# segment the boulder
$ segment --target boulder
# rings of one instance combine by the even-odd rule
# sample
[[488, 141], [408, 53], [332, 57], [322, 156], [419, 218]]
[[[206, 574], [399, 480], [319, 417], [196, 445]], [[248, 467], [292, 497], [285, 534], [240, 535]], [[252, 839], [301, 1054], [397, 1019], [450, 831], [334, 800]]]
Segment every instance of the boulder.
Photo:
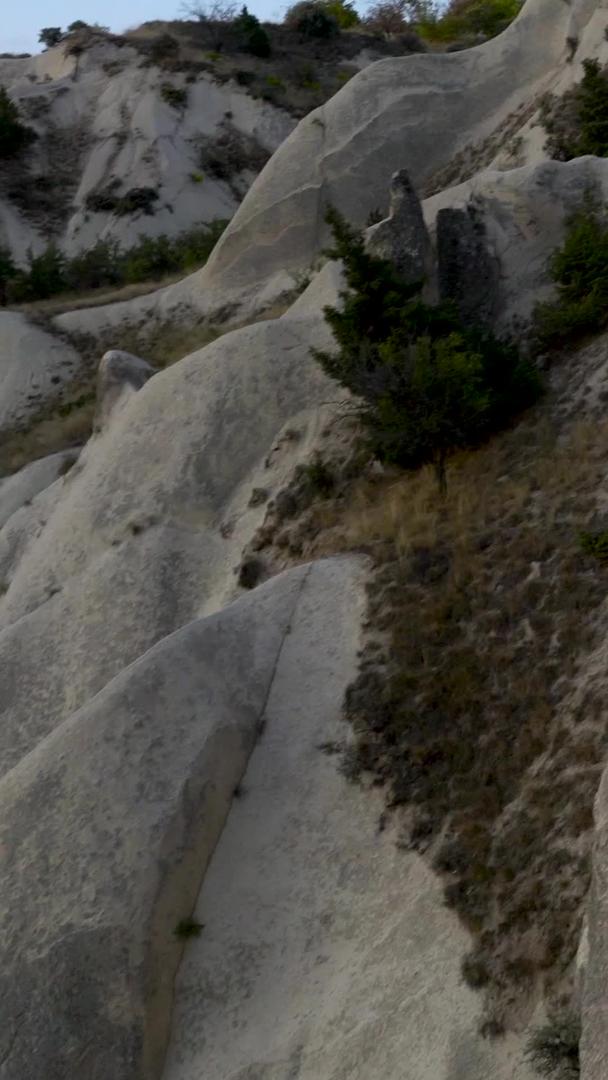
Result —
[[97, 407], [95, 421], [95, 428], [98, 432], [107, 424], [112, 413], [120, 406], [124, 405], [131, 393], [138, 391], [154, 373], [154, 368], [146, 361], [128, 352], [121, 350], [110, 350], [105, 353], [100, 362], [97, 379]]

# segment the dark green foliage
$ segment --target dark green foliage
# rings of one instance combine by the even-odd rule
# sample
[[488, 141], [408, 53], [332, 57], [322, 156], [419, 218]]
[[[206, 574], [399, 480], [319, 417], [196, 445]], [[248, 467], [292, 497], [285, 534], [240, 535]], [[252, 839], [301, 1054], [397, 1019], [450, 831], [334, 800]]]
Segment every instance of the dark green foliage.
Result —
[[172, 239], [164, 235], [153, 238], [143, 236], [134, 247], [123, 252], [114, 240], [100, 240], [90, 249], [68, 260], [51, 244], [41, 256], [30, 256], [28, 269], [16, 270], [7, 250], [0, 248], [0, 302], [20, 303], [43, 299], [66, 292], [83, 292], [162, 278], [167, 275], [195, 269], [205, 263], [228, 222], [219, 219], [186, 231]]
[[186, 940], [195, 937], [199, 937], [205, 925], [198, 922], [189, 916], [180, 920], [175, 927], [173, 931], [174, 936], [182, 940]]
[[589, 204], [570, 219], [563, 245], [555, 251], [550, 261], [550, 274], [557, 287], [555, 299], [536, 305], [534, 334], [540, 348], [549, 348], [568, 343], [586, 334], [596, 333], [608, 325], [608, 222], [595, 207]]
[[330, 495], [334, 489], [335, 485], [334, 476], [323, 460], [317, 455], [309, 463], [301, 466], [296, 472], [296, 478], [302, 478], [305, 482], [312, 494], [326, 497]]
[[420, 300], [420, 283], [406, 284], [390, 262], [366, 252], [362, 236], [352, 230], [337, 211], [331, 208], [326, 216], [335, 240], [328, 255], [343, 262], [348, 290], [342, 293], [343, 309], [324, 308], [339, 351], [313, 353], [326, 372], [363, 401], [361, 417], [369, 432], [371, 447], [381, 459], [410, 468], [433, 462], [442, 490], [445, 485], [445, 464], [449, 455], [459, 448], [476, 446], [538, 397], [541, 388], [536, 370], [518, 357], [516, 351], [478, 329], [463, 327], [455, 310], [449, 305], [430, 307]]
[[539, 1076], [550, 1077], [554, 1080], [575, 1080], [580, 1074], [579, 1046], [581, 1027], [579, 1017], [569, 1015], [555, 1018], [532, 1034], [526, 1048], [526, 1056]]
[[63, 39], [63, 34], [60, 27], [48, 27], [42, 29], [39, 34], [39, 42], [44, 45], [46, 49], [53, 47], [60, 43]]
[[7, 293], [10, 302], [23, 302], [38, 299], [46, 299], [65, 290], [67, 286], [65, 270], [66, 266], [65, 258], [54, 244], [50, 244], [42, 254], [37, 256], [30, 255], [28, 269], [19, 271], [9, 283]]
[[608, 563], [608, 532], [604, 531], [594, 532], [587, 532], [583, 531], [579, 535], [580, 546], [584, 553], [592, 556], [603, 563]]
[[186, 88], [177, 87], [169, 83], [163, 83], [160, 89], [160, 93], [162, 98], [167, 104], [176, 109], [182, 110], [186, 107], [188, 99], [188, 92]]
[[239, 40], [242, 50], [260, 58], [267, 58], [271, 52], [270, 40], [267, 34], [256, 17], [248, 12], [248, 7], [244, 6], [239, 16], [234, 20], [233, 27]]
[[89, 24], [82, 20], [78, 19], [69, 24], [68, 28], [68, 32], [73, 32], [81, 30], [85, 30], [89, 28]]
[[0, 85], [0, 159], [14, 156], [35, 138], [35, 133], [21, 122], [18, 108], [10, 98], [5, 88]]
[[338, 35], [340, 27], [338, 20], [330, 10], [331, 5], [315, 0], [301, 0], [289, 10], [286, 19], [286, 24], [296, 30], [305, 37], [327, 40]]
[[115, 180], [110, 182], [106, 187], [88, 194], [85, 201], [86, 208], [92, 212], [102, 212], [113, 213], [119, 216], [125, 216], [139, 212], [149, 215], [154, 214], [154, 205], [158, 198], [158, 194], [156, 190], [150, 187], [132, 188], [122, 195], [117, 194], [119, 182]]
[[580, 134], [576, 156], [589, 154], [597, 156], [606, 156], [608, 152], [608, 77], [605, 71], [601, 69], [599, 61], [588, 59], [583, 61], [584, 75], [578, 89], [577, 99]]
[[561, 98], [548, 96], [541, 103], [541, 120], [548, 134], [547, 150], [554, 159], [564, 161], [588, 154], [601, 157], [608, 156], [608, 71], [596, 60], [587, 59], [583, 61], [584, 74], [581, 82], [565, 93]]

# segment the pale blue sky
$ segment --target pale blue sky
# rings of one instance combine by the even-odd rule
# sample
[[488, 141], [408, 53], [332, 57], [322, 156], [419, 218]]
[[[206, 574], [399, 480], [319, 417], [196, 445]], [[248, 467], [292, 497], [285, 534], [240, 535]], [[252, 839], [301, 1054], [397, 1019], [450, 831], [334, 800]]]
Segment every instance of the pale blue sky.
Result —
[[[181, 0], [3, 0], [3, 8], [0, 26], [0, 52], [39, 51], [37, 41], [39, 29], [46, 26], [66, 26], [77, 19], [109, 25], [112, 30], [120, 32], [131, 26], [159, 18], [172, 18], [179, 14]], [[286, 4], [285, 0], [249, 0], [249, 9], [263, 19], [279, 18]]]

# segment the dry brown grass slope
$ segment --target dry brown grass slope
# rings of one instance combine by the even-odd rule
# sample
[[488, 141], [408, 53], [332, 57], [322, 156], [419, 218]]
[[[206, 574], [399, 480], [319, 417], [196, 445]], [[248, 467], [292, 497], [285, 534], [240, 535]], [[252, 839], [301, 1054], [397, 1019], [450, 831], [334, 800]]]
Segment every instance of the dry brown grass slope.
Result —
[[551, 1008], [567, 1008], [573, 989], [573, 961], [580, 937], [583, 903], [588, 886], [593, 801], [608, 744], [604, 711], [605, 679], [585, 679], [585, 665], [604, 632], [608, 570], [581, 550], [580, 531], [608, 525], [605, 461], [608, 455], [608, 426], [602, 405], [608, 378], [600, 341], [566, 360], [546, 401], [517, 426], [476, 452], [461, 454], [452, 464], [446, 501], [439, 500], [431, 470], [402, 474], [369, 470], [353, 480], [351, 467], [326, 458], [336, 486], [304, 501], [278, 499], [254, 545], [259, 556], [276, 566], [334, 551], [363, 550], [372, 556], [375, 568], [369, 587], [368, 636], [357, 681], [349, 688], [345, 707], [356, 737], [341, 764], [349, 775], [383, 787], [403, 846], [423, 853], [445, 880], [445, 897], [473, 934], [473, 949], [462, 965], [465, 980], [486, 992], [486, 1034], [524, 1023], [541, 994]]

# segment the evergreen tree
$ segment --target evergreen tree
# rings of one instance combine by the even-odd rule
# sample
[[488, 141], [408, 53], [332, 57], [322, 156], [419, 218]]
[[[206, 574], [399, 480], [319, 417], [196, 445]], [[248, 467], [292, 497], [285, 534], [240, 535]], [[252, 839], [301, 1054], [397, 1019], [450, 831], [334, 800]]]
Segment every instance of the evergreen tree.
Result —
[[463, 328], [455, 309], [448, 305], [428, 306], [420, 297], [421, 283], [405, 283], [391, 262], [368, 253], [363, 239], [334, 208], [326, 216], [333, 233], [333, 246], [326, 254], [342, 261], [347, 288], [340, 293], [342, 308], [326, 307], [324, 313], [338, 347], [335, 352], [312, 351], [324, 370], [362, 401], [361, 416], [369, 434], [371, 448], [380, 458], [410, 468], [433, 463], [441, 492], [446, 490], [446, 459], [458, 448], [475, 446], [537, 398], [541, 385], [534, 369], [518, 357], [516, 351], [476, 328]]
[[5, 88], [0, 85], [0, 159], [14, 156], [29, 142], [35, 137], [34, 132], [22, 123], [20, 119], [18, 108], [10, 98]]

